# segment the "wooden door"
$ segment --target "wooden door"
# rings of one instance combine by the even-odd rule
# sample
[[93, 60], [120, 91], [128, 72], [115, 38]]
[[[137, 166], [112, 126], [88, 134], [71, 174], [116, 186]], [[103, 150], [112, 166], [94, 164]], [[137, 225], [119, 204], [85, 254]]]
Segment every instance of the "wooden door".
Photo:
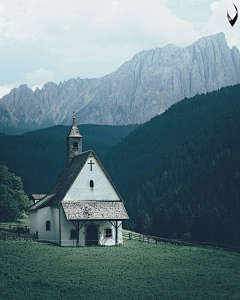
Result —
[[86, 244], [87, 246], [98, 245], [98, 230], [96, 226], [94, 225], [89, 225], [87, 228]]

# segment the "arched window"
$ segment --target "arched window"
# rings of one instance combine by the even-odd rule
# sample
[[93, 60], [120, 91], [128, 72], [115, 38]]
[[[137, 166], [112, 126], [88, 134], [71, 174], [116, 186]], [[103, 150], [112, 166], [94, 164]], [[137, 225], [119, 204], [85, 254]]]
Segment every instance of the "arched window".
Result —
[[51, 225], [50, 221], [47, 221], [46, 224], [46, 231], [50, 231], [51, 229]]
[[74, 142], [73, 146], [74, 148], [78, 148], [78, 143], [76, 142]]
[[94, 187], [94, 183], [93, 180], [90, 180], [90, 187], [93, 188]]

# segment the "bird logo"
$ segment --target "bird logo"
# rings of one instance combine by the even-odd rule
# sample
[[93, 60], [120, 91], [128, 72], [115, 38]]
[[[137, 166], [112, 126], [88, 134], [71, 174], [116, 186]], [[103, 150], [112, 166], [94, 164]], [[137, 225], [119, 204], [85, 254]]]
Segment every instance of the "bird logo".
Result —
[[227, 11], [227, 16], [228, 20], [231, 25], [231, 26], [235, 26], [234, 25], [237, 20], [238, 16], [238, 10], [235, 4], [233, 3], [234, 6], [236, 10], [236, 14], [234, 18], [232, 19], [229, 15]]

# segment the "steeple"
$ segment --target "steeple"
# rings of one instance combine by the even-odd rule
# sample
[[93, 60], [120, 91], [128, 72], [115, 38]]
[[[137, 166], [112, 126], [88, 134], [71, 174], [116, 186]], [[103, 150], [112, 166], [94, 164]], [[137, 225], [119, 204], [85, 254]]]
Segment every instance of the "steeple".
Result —
[[67, 165], [73, 158], [73, 157], [82, 153], [82, 135], [81, 135], [75, 122], [75, 117], [73, 117], [73, 121], [69, 134], [67, 138]]

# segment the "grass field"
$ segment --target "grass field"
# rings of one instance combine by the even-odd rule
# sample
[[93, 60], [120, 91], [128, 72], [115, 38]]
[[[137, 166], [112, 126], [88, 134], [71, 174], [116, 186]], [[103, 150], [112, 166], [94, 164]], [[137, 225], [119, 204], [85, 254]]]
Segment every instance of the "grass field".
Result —
[[126, 240], [124, 247], [94, 247], [66, 248], [38, 243], [15, 241], [0, 241], [0, 299], [80, 299], [182, 299], [186, 300], [209, 299], [240, 299], [240, 255], [219, 250], [213, 250], [197, 247], [186, 247], [170, 245], [157, 245]]

